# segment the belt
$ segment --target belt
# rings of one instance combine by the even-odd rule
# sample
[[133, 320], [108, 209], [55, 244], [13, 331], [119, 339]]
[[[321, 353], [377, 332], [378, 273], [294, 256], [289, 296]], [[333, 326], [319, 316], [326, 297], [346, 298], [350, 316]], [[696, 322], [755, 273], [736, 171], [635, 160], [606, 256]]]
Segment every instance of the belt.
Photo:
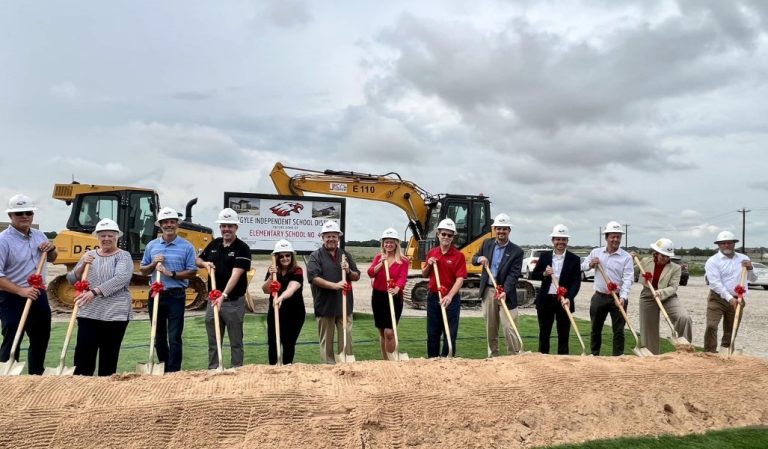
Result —
[[160, 293], [171, 294], [184, 293], [186, 289], [182, 287], [174, 287], [176, 288], [171, 288], [165, 289]]

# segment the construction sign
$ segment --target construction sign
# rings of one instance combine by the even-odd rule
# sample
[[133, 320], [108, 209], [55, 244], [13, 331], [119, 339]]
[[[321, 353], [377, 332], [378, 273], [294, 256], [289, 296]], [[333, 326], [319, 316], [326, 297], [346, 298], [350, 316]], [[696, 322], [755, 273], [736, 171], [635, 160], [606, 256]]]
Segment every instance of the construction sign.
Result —
[[275, 242], [282, 239], [289, 240], [298, 254], [308, 254], [323, 245], [320, 234], [323, 224], [329, 220], [337, 222], [343, 232], [345, 228], [345, 198], [339, 198], [277, 195], [252, 193], [224, 192], [224, 207], [230, 207], [238, 213], [240, 223], [237, 236], [250, 246], [252, 252], [264, 254], [272, 252]]

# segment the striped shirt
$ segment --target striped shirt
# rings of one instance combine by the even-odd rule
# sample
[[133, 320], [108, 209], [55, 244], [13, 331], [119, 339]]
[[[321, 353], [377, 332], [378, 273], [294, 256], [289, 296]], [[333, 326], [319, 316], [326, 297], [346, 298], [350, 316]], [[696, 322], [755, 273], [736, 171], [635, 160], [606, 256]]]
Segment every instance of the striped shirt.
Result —
[[[30, 275], [35, 273], [42, 254], [38, 249], [39, 245], [49, 241], [43, 232], [37, 229], [30, 228], [28, 235], [23, 234], [11, 225], [10, 227], [0, 233], [0, 277], [5, 277], [11, 282], [23, 288], [29, 287], [27, 279]], [[47, 269], [44, 263], [41, 275], [45, 280]]]
[[[736, 296], [735, 287], [741, 283], [741, 278], [742, 262], [750, 260], [748, 256], [736, 252], [732, 258], [725, 256], [722, 252], [718, 251], [715, 255], [711, 256], [707, 261], [705, 265], [705, 271], [706, 277], [709, 283], [709, 287], [723, 299], [729, 301]], [[749, 270], [747, 278], [744, 288], [748, 290], [748, 283], [757, 281], [757, 276], [753, 270]]]
[[[133, 262], [129, 252], [123, 250], [119, 250], [108, 256], [99, 255], [97, 250], [86, 253], [94, 257], [87, 278], [91, 289], [99, 289], [103, 296], [97, 296], [92, 302], [79, 308], [78, 317], [86, 318], [104, 321], [127, 321], [131, 319], [133, 314], [131, 293], [128, 289], [133, 272]], [[82, 259], [73, 270], [67, 273], [67, 280], [73, 285], [78, 279], [73, 272], [84, 264]]]
[[[197, 271], [196, 260], [196, 253], [194, 247], [186, 240], [178, 236], [173, 241], [167, 242], [161, 237], [150, 241], [146, 246], [141, 265], [146, 266], [151, 264], [155, 255], [163, 255], [165, 259], [163, 264], [167, 270], [179, 272], [190, 270]], [[161, 274], [161, 281], [164, 285], [166, 289], [175, 288], [187, 288], [189, 281], [185, 279], [174, 279]], [[151, 282], [156, 281], [156, 269], [151, 276]]]
[[634, 271], [632, 258], [624, 249], [620, 248], [614, 253], [608, 253], [606, 247], [600, 247], [592, 250], [581, 266], [582, 270], [587, 270], [592, 259], [596, 257], [600, 259], [600, 263], [605, 271], [609, 279], [606, 281], [596, 268], [597, 273], [594, 280], [593, 289], [598, 292], [603, 293], [610, 294], [607, 287], [608, 281], [616, 283], [620, 289], [618, 293], [620, 298], [625, 299], [629, 298], [631, 287], [633, 283]]

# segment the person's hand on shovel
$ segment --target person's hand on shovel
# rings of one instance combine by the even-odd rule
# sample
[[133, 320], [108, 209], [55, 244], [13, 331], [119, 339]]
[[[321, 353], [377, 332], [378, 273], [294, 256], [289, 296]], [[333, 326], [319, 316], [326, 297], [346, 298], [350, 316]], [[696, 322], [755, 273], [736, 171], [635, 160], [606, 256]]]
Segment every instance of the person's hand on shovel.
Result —
[[477, 262], [481, 264], [482, 267], [484, 267], [488, 266], [489, 262], [487, 258], [484, 256], [480, 256], [477, 258]]
[[441, 286], [441, 292], [442, 296], [441, 303], [442, 306], [447, 308], [450, 305], [452, 301], [452, 296], [448, 290], [445, 286]]
[[731, 305], [735, 310], [740, 303], [743, 307], [745, 304], [744, 295], [746, 292], [746, 288], [742, 285], [737, 285], [734, 292], [736, 296], [729, 301]]
[[497, 285], [496, 291], [494, 295], [494, 298], [500, 303], [504, 303], [506, 300], [506, 293], [504, 290], [503, 286], [499, 285], [498, 287]]

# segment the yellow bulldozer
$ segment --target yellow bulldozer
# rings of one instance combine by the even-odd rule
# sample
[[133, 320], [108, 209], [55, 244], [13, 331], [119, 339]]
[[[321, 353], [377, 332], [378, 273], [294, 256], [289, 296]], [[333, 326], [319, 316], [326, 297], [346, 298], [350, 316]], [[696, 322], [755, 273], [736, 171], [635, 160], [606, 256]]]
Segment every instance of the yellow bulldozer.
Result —
[[[155, 226], [156, 216], [159, 206], [159, 198], [155, 190], [123, 186], [90, 185], [74, 182], [70, 184], [55, 184], [52, 197], [72, 206], [66, 229], [58, 233], [54, 240], [58, 256], [56, 264], [64, 264], [69, 272], [86, 252], [98, 248], [98, 240], [92, 233], [99, 219], [108, 218], [116, 221], [125, 234], [119, 239], [118, 246], [130, 253], [134, 261], [134, 274], [130, 285], [134, 309], [145, 309], [149, 296], [149, 278], [140, 273], [139, 266], [146, 244], [158, 235], [159, 228]], [[191, 211], [198, 198], [187, 202], [185, 218], [179, 222], [178, 235], [189, 241], [199, 254], [213, 239], [212, 229], [191, 222]], [[65, 275], [59, 275], [48, 284], [49, 300], [53, 309], [68, 310], [74, 306], [75, 289], [67, 282]], [[191, 280], [187, 292], [186, 309], [197, 309], [206, 305], [208, 272], [199, 269], [197, 277]]]

